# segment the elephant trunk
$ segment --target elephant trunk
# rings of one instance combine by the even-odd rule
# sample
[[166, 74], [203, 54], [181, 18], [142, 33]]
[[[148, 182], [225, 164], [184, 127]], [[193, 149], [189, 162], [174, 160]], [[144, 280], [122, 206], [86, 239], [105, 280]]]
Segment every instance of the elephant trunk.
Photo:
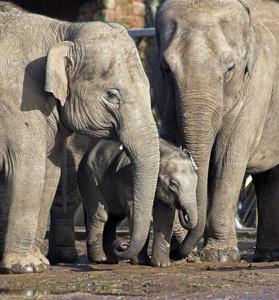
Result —
[[187, 229], [189, 230], [187, 235], [182, 243], [177, 250], [175, 251], [179, 253], [179, 257], [185, 257], [191, 253], [191, 252], [196, 246], [200, 240], [204, 232], [206, 220], [207, 202], [207, 178], [208, 168], [209, 158], [207, 163], [202, 164], [200, 168], [204, 169], [200, 172], [198, 172], [197, 200], [197, 209], [198, 213], [196, 227]]
[[207, 93], [199, 92], [192, 92], [179, 98], [180, 107], [177, 111], [179, 133], [182, 141], [182, 147], [187, 149], [191, 154], [198, 168], [197, 173], [198, 177], [197, 190], [197, 202], [198, 220], [197, 225], [194, 229], [190, 230], [182, 243], [177, 250], [181, 257], [186, 257], [197, 245], [204, 232], [206, 221], [208, 186], [208, 175], [211, 153], [214, 142], [221, 123], [222, 113], [221, 95], [213, 97]]
[[[133, 116], [135, 124], [139, 124], [144, 122], [146, 126], [139, 126], [138, 129], [134, 135], [130, 135], [128, 130], [123, 132], [120, 135], [120, 139], [124, 146], [125, 150], [131, 161], [131, 165], [133, 177], [133, 214], [131, 230], [131, 236], [129, 244], [126, 243], [120, 240], [116, 240], [113, 244], [112, 247], [115, 254], [119, 259], [130, 259], [138, 255], [138, 254], [145, 244], [149, 231], [153, 205], [157, 181], [159, 169], [159, 141], [157, 128], [151, 112], [150, 103], [148, 108], [146, 106], [146, 115], [138, 117], [139, 121], [135, 120], [136, 116], [136, 111]], [[149, 124], [146, 125], [146, 120]]]
[[[191, 230], [195, 228], [197, 224], [198, 220], [198, 214], [196, 200], [196, 195], [194, 195], [190, 196], [188, 192], [187, 195], [187, 205], [184, 206], [179, 209], [178, 210], [178, 215], [180, 223], [183, 228], [187, 230]], [[189, 199], [192, 199], [192, 201], [189, 201]]]

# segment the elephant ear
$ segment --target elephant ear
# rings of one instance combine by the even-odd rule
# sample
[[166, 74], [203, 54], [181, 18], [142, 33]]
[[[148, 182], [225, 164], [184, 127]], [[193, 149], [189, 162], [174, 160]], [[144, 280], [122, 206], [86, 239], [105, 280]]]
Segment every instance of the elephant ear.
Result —
[[195, 171], [198, 171], [198, 168], [195, 162], [194, 161], [194, 160], [191, 154], [188, 150], [184, 148], [183, 151], [183, 152], [189, 156], [191, 163]]
[[255, 63], [256, 63], [258, 50], [257, 47], [257, 40], [256, 35], [253, 28], [251, 20], [251, 13], [249, 8], [246, 3], [245, 4], [242, 0], [238, 0], [244, 7], [246, 9], [249, 19], [250, 40], [248, 50], [248, 59], [246, 68], [251, 79], [252, 75]]
[[60, 101], [62, 106], [64, 106], [66, 99], [68, 95], [68, 88], [70, 80], [69, 79], [72, 67], [73, 66], [72, 55], [74, 43], [70, 41], [64, 41], [57, 44], [50, 48], [47, 56], [46, 71], [45, 87], [45, 91], [53, 94]]
[[248, 54], [247, 69], [250, 79], [252, 76], [253, 70], [257, 59], [257, 55], [258, 51], [257, 46], [257, 42], [256, 35], [252, 26], [251, 24], [250, 27], [250, 42], [248, 50]]

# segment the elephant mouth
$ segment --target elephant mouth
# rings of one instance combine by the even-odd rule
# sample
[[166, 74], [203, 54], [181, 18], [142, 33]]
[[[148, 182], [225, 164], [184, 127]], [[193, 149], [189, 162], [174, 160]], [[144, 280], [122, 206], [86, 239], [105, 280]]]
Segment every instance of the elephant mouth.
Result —
[[187, 230], [193, 229], [192, 226], [191, 222], [190, 221], [188, 213], [181, 208], [179, 209], [178, 210], [178, 215], [180, 223], [183, 228]]

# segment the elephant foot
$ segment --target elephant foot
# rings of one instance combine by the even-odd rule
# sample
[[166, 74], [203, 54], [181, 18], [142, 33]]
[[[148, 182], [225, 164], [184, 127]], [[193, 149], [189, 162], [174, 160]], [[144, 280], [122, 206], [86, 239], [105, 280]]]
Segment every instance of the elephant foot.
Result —
[[25, 256], [14, 254], [8, 254], [4, 255], [0, 265], [0, 273], [5, 274], [17, 274], [36, 273], [40, 273], [45, 271], [49, 269], [50, 267], [48, 260], [47, 261], [44, 257], [43, 261], [35, 255], [25, 255]]
[[40, 250], [36, 251], [34, 251], [34, 255], [37, 259], [41, 261], [42, 264], [46, 265], [50, 265], [50, 263], [48, 259], [40, 252]]
[[96, 253], [88, 252], [88, 261], [92, 263], [102, 263], [107, 262], [107, 258], [105, 254], [106, 253]]
[[150, 265], [152, 265], [154, 267], [163, 267], [161, 268], [169, 267], [171, 265], [171, 261], [170, 261], [169, 257], [158, 256], [154, 256], [151, 258]]
[[239, 262], [241, 257], [239, 252], [237, 249], [231, 248], [224, 249], [220, 250], [205, 248], [198, 252], [198, 255], [201, 261], [213, 262], [232, 263]]
[[49, 261], [51, 265], [55, 265], [59, 263], [67, 263], [71, 264], [79, 262], [78, 261], [78, 255], [76, 250], [75, 247], [58, 247], [58, 246], [53, 250], [48, 252], [47, 258]]
[[257, 250], [257, 248], [253, 256], [253, 261], [256, 262], [268, 262], [279, 261], [279, 250]]

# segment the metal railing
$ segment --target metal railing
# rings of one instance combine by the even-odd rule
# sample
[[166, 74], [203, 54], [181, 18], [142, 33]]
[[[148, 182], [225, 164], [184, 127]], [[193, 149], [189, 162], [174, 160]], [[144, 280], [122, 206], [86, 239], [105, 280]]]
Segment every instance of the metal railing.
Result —
[[133, 39], [135, 42], [138, 47], [143, 38], [147, 37], [155, 37], [155, 28], [142, 28], [140, 29], [129, 29], [128, 31], [130, 35]]

